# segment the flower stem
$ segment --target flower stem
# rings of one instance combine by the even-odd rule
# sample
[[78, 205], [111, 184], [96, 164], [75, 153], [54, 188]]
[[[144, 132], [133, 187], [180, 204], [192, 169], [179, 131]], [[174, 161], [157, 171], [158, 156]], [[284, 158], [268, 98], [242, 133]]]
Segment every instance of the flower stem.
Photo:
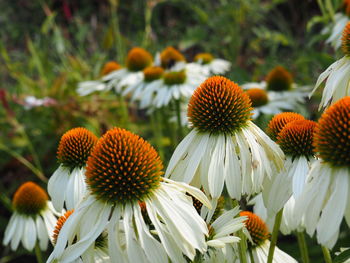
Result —
[[272, 263], [275, 249], [277, 242], [278, 234], [282, 219], [283, 211], [283, 207], [277, 214], [275, 218], [275, 220], [270, 244], [268, 256], [267, 263]]
[[129, 128], [129, 114], [127, 106], [122, 95], [118, 94], [119, 103], [119, 107], [121, 118], [121, 122], [123, 127], [127, 129]]
[[178, 129], [178, 140], [180, 141], [183, 137], [183, 132], [181, 116], [181, 103], [180, 99], [175, 101], [176, 113]]
[[42, 181], [45, 182], [49, 181], [48, 180], [44, 175], [41, 170], [36, 167], [26, 159], [14, 151], [10, 149], [6, 146], [0, 143], [0, 150], [2, 150], [6, 152], [10, 155], [15, 158], [29, 169]]
[[153, 130], [153, 134], [155, 139], [155, 144], [156, 144], [158, 149], [157, 149], [160, 156], [163, 161], [164, 159], [164, 152], [162, 140], [162, 127], [160, 118], [159, 114], [159, 110], [155, 109], [154, 110], [151, 114], [151, 125]]
[[297, 235], [298, 242], [301, 255], [302, 261], [304, 263], [308, 263], [310, 262], [309, 258], [307, 245], [306, 242], [304, 233], [302, 232], [297, 231], [296, 235]]
[[254, 257], [251, 249], [249, 249], [250, 262], [253, 263], [255, 263]]
[[41, 250], [39, 246], [39, 245], [38, 241], [35, 246], [35, 252], [36, 258], [38, 263], [43, 263], [43, 259]]
[[326, 263], [332, 263], [332, 260], [329, 250], [325, 247], [321, 245], [322, 250], [325, 262]]
[[238, 237], [239, 236], [241, 240], [240, 241], [238, 244], [239, 251], [240, 263], [247, 263], [247, 247], [246, 238], [243, 232], [244, 231], [239, 231]]

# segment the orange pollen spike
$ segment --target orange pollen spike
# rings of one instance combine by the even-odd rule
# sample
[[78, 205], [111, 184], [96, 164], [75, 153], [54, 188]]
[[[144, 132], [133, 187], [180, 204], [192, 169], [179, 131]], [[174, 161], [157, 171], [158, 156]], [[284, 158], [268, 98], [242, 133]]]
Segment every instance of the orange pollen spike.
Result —
[[270, 237], [270, 236], [267, 225], [266, 224], [260, 217], [253, 213], [248, 211], [242, 211], [241, 213], [240, 211], [240, 216], [246, 216], [247, 218], [248, 219], [244, 222], [246, 228], [249, 232], [254, 243], [253, 245], [258, 246], [261, 244]]
[[69, 217], [74, 211], [75, 210], [68, 210], [65, 214], [59, 217], [56, 223], [56, 224], [53, 235], [53, 243], [56, 244], [58, 236], [64, 224]]

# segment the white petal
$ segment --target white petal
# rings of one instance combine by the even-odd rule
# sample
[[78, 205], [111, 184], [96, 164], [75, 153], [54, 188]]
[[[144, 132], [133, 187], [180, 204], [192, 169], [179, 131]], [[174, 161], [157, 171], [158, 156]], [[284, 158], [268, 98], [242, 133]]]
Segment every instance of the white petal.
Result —
[[48, 182], [48, 194], [50, 195], [51, 199], [53, 205], [58, 212], [62, 211], [66, 193], [66, 189], [68, 185], [69, 177], [69, 169], [64, 167], [61, 164], [59, 167], [50, 178]]
[[86, 191], [85, 174], [84, 176], [85, 169], [83, 168], [74, 168], [69, 177], [69, 181], [66, 190], [66, 196], [65, 198], [67, 210], [70, 210], [75, 209], [78, 202], [82, 200]]
[[39, 242], [39, 247], [40, 245], [41, 250], [45, 251], [47, 249], [48, 243], [48, 239], [49, 241], [48, 235], [50, 235], [53, 233], [48, 233], [43, 220], [41, 217], [42, 216], [37, 216], [36, 221], [36, 226], [37, 234]]
[[35, 223], [32, 217], [28, 217], [24, 220], [26, 220], [24, 232], [24, 234], [22, 237], [22, 241], [23, 245], [26, 249], [30, 251], [35, 247], [36, 241], [36, 228]]

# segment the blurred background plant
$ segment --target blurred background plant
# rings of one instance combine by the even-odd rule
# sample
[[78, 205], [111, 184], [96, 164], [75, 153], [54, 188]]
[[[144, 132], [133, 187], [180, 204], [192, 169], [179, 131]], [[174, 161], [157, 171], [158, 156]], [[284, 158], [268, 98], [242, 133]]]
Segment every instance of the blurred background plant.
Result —
[[[58, 166], [55, 155], [60, 136], [70, 128], [83, 126], [100, 135], [113, 126], [125, 127], [152, 141], [154, 133], [148, 124], [148, 118], [145, 113], [129, 105], [129, 120], [125, 119], [119, 109], [119, 102], [113, 94], [103, 93], [82, 97], [76, 95], [77, 82], [99, 78], [102, 66], [108, 61], [115, 60], [123, 64], [127, 51], [134, 46], [142, 46], [154, 54], [167, 46], [176, 46], [190, 61], [199, 52], [209, 52], [215, 56], [229, 60], [233, 66], [227, 76], [240, 84], [253, 81], [261, 81], [274, 66], [282, 65], [291, 72], [296, 82], [301, 85], [313, 85], [320, 72], [333, 62], [335, 52], [324, 42], [327, 36], [320, 34], [324, 26], [331, 22], [335, 13], [341, 6], [342, 0], [292, 0], [248, 0], [206, 0], [188, 1], [182, 0], [84, 1], [52, 0], [30, 1], [0, 1], [0, 61], [0, 105], [0, 141], [1, 200], [0, 235], [1, 240], [11, 212], [11, 198], [16, 188], [24, 181], [33, 180], [45, 185], [47, 179]], [[22, 250], [12, 253], [6, 248], [2, 248], [0, 262], [28, 262], [29, 252]], [[286, 236], [278, 246], [296, 258], [301, 258], [295, 244], [295, 238]], [[321, 251], [314, 241], [308, 238], [312, 262], [322, 262]], [[165, 163], [169, 158], [176, 143], [172, 146], [165, 129], [161, 143], [165, 148]], [[317, 119], [316, 102], [308, 107], [314, 114], [313, 118]], [[349, 232], [341, 234], [341, 240], [349, 242]]]

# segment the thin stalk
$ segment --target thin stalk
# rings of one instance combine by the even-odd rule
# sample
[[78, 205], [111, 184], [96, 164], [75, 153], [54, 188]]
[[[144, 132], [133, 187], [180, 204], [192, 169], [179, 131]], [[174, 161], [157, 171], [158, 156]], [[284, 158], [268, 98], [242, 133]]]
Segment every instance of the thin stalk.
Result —
[[243, 232], [244, 231], [239, 231], [238, 237], [239, 236], [241, 240], [240, 241], [238, 244], [239, 253], [240, 261], [242, 263], [247, 263], [247, 247], [246, 238]]
[[129, 114], [127, 106], [122, 95], [118, 94], [119, 104], [119, 110], [121, 118], [121, 122], [124, 128], [129, 128]]
[[269, 250], [268, 256], [267, 263], [272, 263], [275, 249], [277, 242], [278, 234], [282, 219], [283, 211], [283, 207], [277, 214], [275, 218], [275, 221], [272, 234]]
[[251, 249], [247, 250], [249, 251], [250, 261], [251, 263], [255, 263], [254, 257]]
[[119, 63], [123, 62], [125, 57], [125, 49], [121, 33], [120, 32], [119, 22], [118, 17], [118, 7], [119, 1], [115, 0], [110, 0], [110, 7], [111, 19], [113, 34], [116, 45], [117, 51], [117, 59]]
[[297, 233], [296, 234], [299, 246], [299, 248], [302, 260], [303, 263], [308, 263], [310, 262], [309, 257], [308, 250], [306, 242], [304, 233], [302, 232], [297, 231]]
[[10, 149], [6, 146], [2, 144], [0, 144], [0, 150], [2, 150], [6, 152], [10, 155], [15, 158], [29, 169], [41, 180], [44, 182], [47, 182], [48, 180], [44, 175], [41, 170], [40, 170], [23, 157], [14, 151]]
[[164, 152], [162, 140], [162, 127], [158, 110], [154, 110], [151, 114], [151, 125], [153, 130], [153, 134], [155, 139], [155, 144], [157, 145], [158, 151], [159, 154], [162, 160], [164, 160]]
[[178, 130], [178, 141], [180, 141], [183, 137], [183, 130], [181, 116], [181, 103], [180, 99], [175, 101], [175, 106], [177, 122]]
[[151, 1], [146, 1], [145, 16], [145, 29], [143, 41], [143, 47], [148, 48], [150, 44], [151, 36], [152, 27], [151, 29], [152, 8], [152, 3], [149, 2]]
[[40, 249], [38, 241], [35, 246], [35, 252], [36, 258], [38, 263], [43, 263], [43, 259], [41, 250]]
[[328, 248], [325, 247], [321, 245], [322, 250], [325, 262], [326, 263], [332, 263], [332, 259], [329, 251]]

